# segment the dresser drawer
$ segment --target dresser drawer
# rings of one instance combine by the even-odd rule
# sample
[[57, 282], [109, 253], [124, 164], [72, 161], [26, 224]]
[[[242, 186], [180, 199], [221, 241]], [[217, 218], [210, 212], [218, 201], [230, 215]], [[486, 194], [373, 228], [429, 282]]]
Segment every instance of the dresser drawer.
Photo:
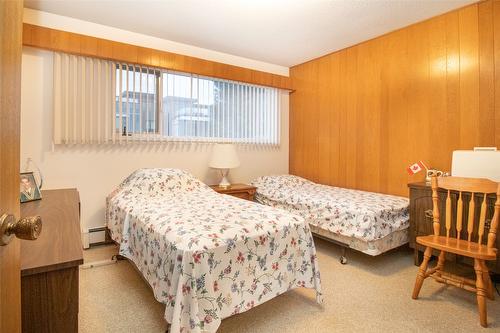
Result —
[[254, 201], [254, 197], [256, 190], [257, 189], [253, 186], [244, 184], [232, 184], [230, 187], [226, 188], [220, 187], [216, 185], [211, 185], [210, 187], [215, 191], [221, 194], [230, 195], [239, 198], [251, 201]]
[[227, 195], [231, 195], [231, 196], [247, 200], [253, 200], [253, 195], [247, 192], [245, 193], [232, 193]]

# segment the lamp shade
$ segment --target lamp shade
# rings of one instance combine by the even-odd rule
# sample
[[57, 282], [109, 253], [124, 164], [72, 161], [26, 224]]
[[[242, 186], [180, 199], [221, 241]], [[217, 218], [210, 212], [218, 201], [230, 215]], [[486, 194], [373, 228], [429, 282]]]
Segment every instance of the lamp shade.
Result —
[[209, 164], [210, 167], [220, 169], [229, 169], [238, 167], [240, 164], [240, 162], [234, 145], [230, 144], [216, 144], [213, 148], [212, 155]]

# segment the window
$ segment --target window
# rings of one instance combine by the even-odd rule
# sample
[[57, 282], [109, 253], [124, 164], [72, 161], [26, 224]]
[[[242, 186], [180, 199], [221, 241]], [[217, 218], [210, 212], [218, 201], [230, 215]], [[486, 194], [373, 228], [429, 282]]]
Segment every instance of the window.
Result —
[[54, 143], [94, 143], [150, 140], [155, 141], [187, 141], [244, 143], [278, 145], [280, 138], [280, 93], [278, 89], [232, 81], [146, 67], [60, 53], [54, 53]]
[[172, 72], [162, 72], [162, 87], [163, 135], [173, 139], [187, 141], [195, 140], [206, 141], [219, 141], [252, 143], [279, 144], [279, 105], [277, 89], [187, 74]]
[[176, 72], [145, 68], [139, 66], [118, 64], [116, 74], [116, 130], [123, 136], [134, 136], [145, 134], [153, 134], [157, 137], [180, 141], [218, 141], [275, 144], [279, 143], [278, 128], [279, 124], [278, 93], [276, 89]]
[[158, 133], [159, 113], [159, 102], [158, 104], [160, 71], [152, 69], [129, 65], [116, 64], [116, 73], [115, 118], [115, 127], [116, 131], [124, 136], [129, 136], [133, 134], [152, 133]]

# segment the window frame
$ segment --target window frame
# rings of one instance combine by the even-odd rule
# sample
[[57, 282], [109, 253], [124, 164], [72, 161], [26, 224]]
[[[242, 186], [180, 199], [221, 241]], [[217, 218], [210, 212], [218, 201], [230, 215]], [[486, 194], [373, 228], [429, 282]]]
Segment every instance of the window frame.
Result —
[[[265, 86], [207, 76], [155, 67], [144, 66], [139, 64], [121, 63], [115, 63], [117, 73], [120, 68], [128, 73], [132, 71], [135, 78], [135, 73], [141, 72], [148, 75], [154, 75], [156, 84], [155, 95], [157, 107], [155, 111], [155, 132], [149, 132], [142, 130], [139, 132], [127, 130], [123, 132], [123, 122], [121, 130], [115, 129], [118, 136], [136, 141], [160, 141], [181, 142], [190, 143], [194, 142], [209, 143], [227, 143], [261, 145], [280, 145], [281, 137], [281, 114], [280, 89], [272, 87]], [[275, 126], [274, 130], [275, 140], [270, 142], [258, 141], [263, 138], [238, 137], [238, 135], [231, 137], [223, 137], [218, 135], [210, 136], [210, 131], [204, 136], [174, 135], [170, 130], [170, 124], [164, 124], [164, 121], [168, 121], [168, 116], [169, 110], [164, 110], [164, 97], [163, 95], [164, 75], [178, 75], [193, 79], [212, 81], [215, 85], [216, 82], [223, 85], [234, 84], [238, 93], [250, 94], [251, 88], [270, 89], [274, 89], [276, 94], [275, 114], [275, 119], [271, 120], [271, 126]], [[247, 134], [252, 132], [251, 123], [247, 123], [247, 127], [240, 124], [241, 128], [236, 128], [236, 134]], [[238, 109], [244, 113], [250, 110], [251, 106], [245, 105], [245, 111]], [[217, 128], [223, 133], [229, 130], [224, 128]], [[244, 101], [240, 99], [237, 103], [244, 104]], [[115, 107], [115, 116], [118, 116], [117, 110]], [[133, 94], [136, 94], [134, 81], [134, 89]], [[249, 115], [245, 115], [242, 117], [249, 117]], [[233, 99], [235, 93], [233, 90]], [[233, 107], [237, 104], [234, 102]]]
[[[160, 95], [161, 89], [161, 78], [163, 71], [157, 68], [146, 67], [141, 65], [124, 63], [115, 63], [115, 69], [117, 72], [121, 69], [120, 74], [124, 70], [128, 72], [133, 72], [135, 78], [135, 73], [140, 73], [155, 76], [156, 87], [155, 92], [156, 106], [155, 115], [154, 132], [149, 132], [141, 129], [140, 133], [135, 131], [131, 131], [128, 129], [124, 132], [123, 123], [123, 119], [120, 120], [122, 125], [120, 129], [115, 127], [115, 133], [122, 137], [133, 137], [134, 140], [148, 137], [161, 137], [161, 124], [163, 120], [162, 111], [162, 104]], [[120, 117], [120, 113], [117, 112], [117, 108], [115, 106], [115, 117]], [[136, 90], [135, 89], [135, 81], [134, 84], [134, 89], [132, 93], [135, 99]], [[125, 114], [121, 111], [121, 118]], [[120, 97], [115, 95], [115, 100]], [[127, 85], [129, 85], [128, 78], [127, 79]], [[154, 72], [150, 73], [151, 68]], [[138, 94], [142, 94], [141, 90]], [[119, 101], [118, 104], [122, 104]], [[148, 127], [146, 123], [146, 128]]]

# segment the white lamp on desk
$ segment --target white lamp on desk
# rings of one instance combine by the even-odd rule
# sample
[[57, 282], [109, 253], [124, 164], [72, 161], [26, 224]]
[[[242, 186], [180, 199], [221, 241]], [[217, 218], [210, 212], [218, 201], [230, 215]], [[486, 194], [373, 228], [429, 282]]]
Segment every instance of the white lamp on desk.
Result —
[[216, 144], [213, 148], [211, 159], [208, 165], [212, 168], [219, 169], [222, 177], [221, 183], [220, 181], [219, 186], [225, 188], [231, 185], [227, 179], [227, 176], [229, 172], [229, 169], [235, 168], [239, 166], [240, 162], [236, 152], [235, 146], [232, 144]]

